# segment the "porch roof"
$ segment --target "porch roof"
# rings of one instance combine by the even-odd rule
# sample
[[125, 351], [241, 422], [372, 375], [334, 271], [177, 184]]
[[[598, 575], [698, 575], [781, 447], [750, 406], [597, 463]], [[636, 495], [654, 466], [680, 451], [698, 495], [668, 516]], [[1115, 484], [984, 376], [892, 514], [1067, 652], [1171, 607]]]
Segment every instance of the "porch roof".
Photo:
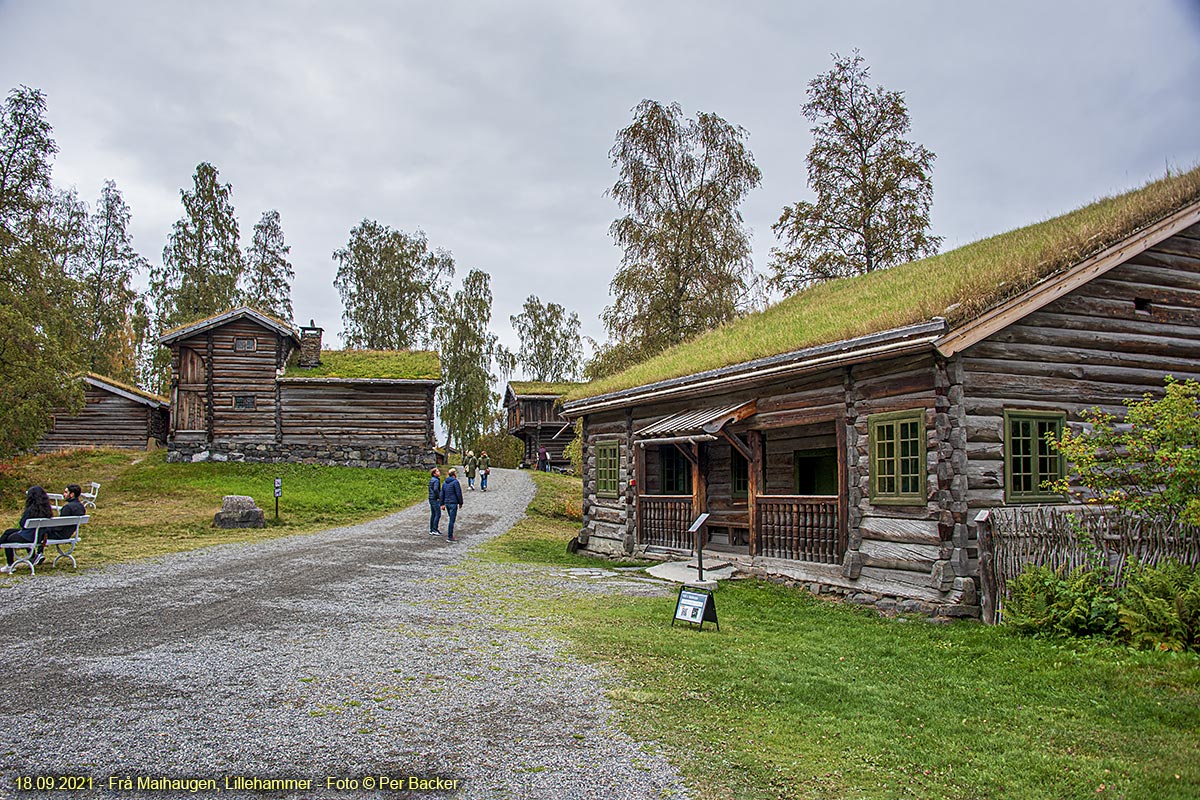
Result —
[[635, 432], [635, 438], [646, 439], [656, 439], [694, 435], [712, 438], [727, 424], [744, 419], [756, 412], [756, 402], [752, 400], [714, 408], [690, 409], [667, 417]]

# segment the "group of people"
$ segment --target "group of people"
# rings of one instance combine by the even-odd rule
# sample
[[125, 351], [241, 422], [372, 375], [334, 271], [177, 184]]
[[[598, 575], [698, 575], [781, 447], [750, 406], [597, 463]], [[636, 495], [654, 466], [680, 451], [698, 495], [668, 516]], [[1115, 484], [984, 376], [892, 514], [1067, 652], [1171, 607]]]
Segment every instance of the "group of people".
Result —
[[448, 519], [447, 542], [455, 541], [454, 528], [458, 510], [463, 504], [463, 494], [461, 485], [458, 480], [456, 468], [450, 466], [445, 482], [441, 481], [441, 472], [436, 466], [431, 470], [428, 488], [428, 498], [430, 506], [430, 536], [440, 536], [440, 519], [442, 510], [447, 511]]
[[[46, 538], [53, 533], [58, 533], [58, 529], [37, 529], [24, 527], [28, 521], [34, 519], [50, 519], [56, 516], [48, 494], [41, 486], [34, 486], [27, 490], [25, 507], [17, 527], [9, 529], [0, 534], [0, 544], [20, 543], [29, 545], [31, 552], [30, 563], [35, 566], [44, 561], [44, 549]], [[76, 484], [69, 484], [63, 492], [64, 503], [58, 515], [62, 517], [84, 516], [87, 512], [80, 501], [81, 487]], [[4, 548], [6, 564], [0, 568], [0, 573], [8, 574], [13, 571], [14, 555], [14, 548]]]
[[485, 450], [481, 450], [481, 454], [477, 457], [472, 450], [468, 450], [463, 462], [463, 466], [468, 480], [468, 489], [473, 492], [476, 475], [480, 477], [480, 491], [487, 491], [488, 477], [490, 473], [490, 460]]

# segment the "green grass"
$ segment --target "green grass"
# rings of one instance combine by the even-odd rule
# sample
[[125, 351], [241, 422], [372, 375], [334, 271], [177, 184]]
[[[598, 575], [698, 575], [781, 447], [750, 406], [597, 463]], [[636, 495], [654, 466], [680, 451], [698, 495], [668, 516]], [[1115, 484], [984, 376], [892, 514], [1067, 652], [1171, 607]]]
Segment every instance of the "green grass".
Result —
[[[81, 568], [168, 554], [221, 543], [255, 541], [290, 534], [319, 530], [374, 518], [403, 509], [424, 497], [427, 474], [419, 470], [390, 470], [294, 464], [165, 463], [165, 451], [146, 453], [106, 450], [82, 450], [23, 459], [0, 478], [0, 517], [7, 527], [16, 524], [23, 508], [25, 488], [36, 484], [57, 493], [68, 483], [101, 483], [97, 509], [89, 512], [93, 520], [85, 527], [77, 556]], [[251, 495], [267, 515], [267, 528], [224, 530], [212, 528], [212, 519], [226, 494]], [[279, 522], [274, 519], [273, 478], [284, 480]], [[42, 566], [37, 574], [56, 571]]]
[[[760, 581], [724, 582], [716, 595], [721, 632], [670, 626], [674, 597], [637, 598], [589, 593], [546, 602], [544, 596], [513, 599], [533, 631], [562, 636], [576, 655], [616, 670], [625, 680], [609, 694], [625, 726], [636, 738], [659, 741], [700, 798], [1165, 798], [1200, 796], [1200, 660], [1193, 656], [1134, 652], [1102, 643], [1033, 639], [974, 623], [932, 626], [919, 618], [903, 621]], [[579, 526], [560, 512], [570, 479], [539, 475], [539, 495], [526, 521], [478, 552], [486, 559], [558, 565], [562, 544]]]
[[516, 395], [550, 395], [563, 396], [585, 384], [577, 382], [549, 382], [527, 381], [510, 381], [508, 384]]
[[982, 240], [932, 257], [853, 278], [827, 282], [798, 293], [765, 310], [730, 323], [670, 349], [625, 371], [576, 387], [566, 399], [575, 400], [877, 332], [946, 315], [952, 326], [974, 319], [989, 308], [1101, 250], [1200, 198], [1200, 167], [1185, 173], [1171, 175], [1119, 196], [1106, 198], [1059, 217]]
[[320, 354], [320, 366], [313, 368], [302, 368], [293, 363], [286, 368], [285, 377], [373, 379], [441, 379], [440, 359], [435, 352], [426, 351], [322, 350]]

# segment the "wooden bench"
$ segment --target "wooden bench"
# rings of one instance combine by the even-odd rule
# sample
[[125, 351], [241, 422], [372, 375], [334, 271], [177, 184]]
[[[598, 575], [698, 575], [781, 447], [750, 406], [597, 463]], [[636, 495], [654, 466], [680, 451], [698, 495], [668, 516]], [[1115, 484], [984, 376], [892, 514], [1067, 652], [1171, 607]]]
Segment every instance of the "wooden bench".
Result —
[[[89, 521], [90, 516], [73, 516], [67, 517], [30, 519], [26, 521], [24, 528], [34, 530], [36, 539], [41, 539], [43, 547], [54, 546], [58, 552], [51, 566], [56, 566], [60, 559], [68, 559], [74, 569], [77, 565], [72, 553], [79, 542], [81, 526]], [[0, 546], [3, 549], [28, 551], [26, 555], [15, 560], [13, 564], [13, 573], [22, 564], [29, 567], [31, 576], [36, 573], [33, 559], [38, 547], [37, 543], [21, 542], [9, 542]], [[58, 528], [70, 528], [70, 532], [54, 530]]]

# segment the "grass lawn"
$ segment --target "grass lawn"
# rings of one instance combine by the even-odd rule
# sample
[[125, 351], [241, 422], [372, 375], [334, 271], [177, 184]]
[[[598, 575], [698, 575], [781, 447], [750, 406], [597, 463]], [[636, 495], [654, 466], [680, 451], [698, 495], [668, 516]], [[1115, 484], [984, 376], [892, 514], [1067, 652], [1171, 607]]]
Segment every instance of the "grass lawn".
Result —
[[[1200, 793], [1200, 659], [1187, 655], [1136, 652], [1102, 643], [1034, 639], [975, 623], [932, 625], [920, 619], [884, 619], [864, 609], [823, 601], [806, 593], [759, 581], [724, 582], [716, 595], [721, 632], [670, 626], [673, 599], [606, 596], [563, 601], [550, 614], [536, 597], [522, 601], [540, 626], [566, 639], [577, 656], [609, 666], [626, 680], [609, 695], [628, 730], [639, 738], [659, 741], [702, 798], [1196, 798]], [[579, 528], [565, 500], [579, 497], [579, 480], [538, 474], [539, 495], [525, 522], [478, 552], [485, 559], [559, 565], [581, 558], [564, 553], [564, 544]]]
[[[424, 497], [427, 474], [420, 470], [394, 470], [291, 464], [204, 463], [167, 464], [163, 450], [148, 453], [112, 450], [83, 450], [24, 458], [0, 475], [0, 522], [6, 527], [16, 526], [23, 508], [25, 488], [38, 483], [51, 492], [61, 492], [66, 483], [101, 483], [97, 507], [75, 555], [82, 568], [160, 555], [222, 543], [253, 541], [301, 532], [313, 531], [366, 520], [403, 509]], [[251, 495], [267, 515], [267, 528], [220, 530], [212, 527], [212, 519], [226, 494]], [[274, 477], [284, 480], [279, 522], [274, 519]], [[37, 573], [55, 573], [47, 561]], [[60, 561], [60, 572], [72, 571]]]

